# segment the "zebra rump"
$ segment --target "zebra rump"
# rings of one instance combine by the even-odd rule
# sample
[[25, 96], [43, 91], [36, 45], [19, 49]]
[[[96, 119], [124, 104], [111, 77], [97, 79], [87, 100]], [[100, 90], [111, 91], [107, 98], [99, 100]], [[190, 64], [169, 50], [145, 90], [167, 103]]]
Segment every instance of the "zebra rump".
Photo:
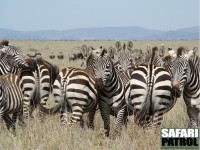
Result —
[[[40, 102], [44, 107], [46, 106], [46, 102], [48, 99], [49, 95], [52, 91], [52, 87], [53, 83], [59, 72], [59, 70], [57, 66], [53, 65], [41, 58], [37, 58], [35, 59], [31, 59], [30, 58], [29, 63], [31, 63], [35, 70], [34, 71], [29, 69], [22, 70], [20, 76], [22, 80], [22, 88], [24, 96], [24, 100], [23, 100], [25, 104], [24, 110], [24, 114], [25, 118], [28, 118], [28, 112], [30, 111], [31, 116], [32, 115], [33, 111]], [[29, 111], [29, 106], [31, 106], [31, 108]], [[39, 114], [42, 115], [42, 113]]]
[[83, 113], [89, 112], [89, 127], [93, 129], [93, 122], [96, 109], [97, 105], [97, 100], [98, 96], [96, 86], [95, 79], [93, 75], [92, 75], [90, 71], [76, 68], [72, 68], [68, 67], [70, 68], [65, 68], [60, 72], [55, 81], [53, 87], [53, 93], [55, 100], [56, 106], [52, 108], [48, 109], [43, 107], [40, 105], [42, 111], [46, 113], [54, 114], [60, 110], [61, 114], [60, 119], [61, 117], [61, 123], [66, 124], [67, 120], [66, 110], [70, 108], [72, 112], [72, 116], [70, 122], [68, 123], [72, 125], [74, 124], [78, 121], [82, 120], [82, 117]]

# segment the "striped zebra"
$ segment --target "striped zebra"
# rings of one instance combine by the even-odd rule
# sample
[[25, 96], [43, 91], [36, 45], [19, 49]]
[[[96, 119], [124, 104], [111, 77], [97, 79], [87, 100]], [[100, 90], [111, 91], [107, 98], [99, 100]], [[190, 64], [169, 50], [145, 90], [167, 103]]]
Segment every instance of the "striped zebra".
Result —
[[[49, 97], [49, 95], [52, 91], [52, 86], [59, 72], [59, 71], [58, 67], [48, 62], [42, 58], [37, 58], [35, 59], [31, 59], [32, 66], [34, 66], [34, 71], [27, 69], [22, 71], [20, 75], [21, 79], [23, 84], [22, 89], [24, 96], [23, 100], [24, 102], [24, 118], [27, 120], [30, 113], [31, 118], [33, 116], [32, 114], [35, 109], [39, 103], [44, 107], [46, 107], [46, 103]], [[40, 119], [42, 119], [43, 114], [41, 110], [39, 114]]]
[[192, 52], [193, 54], [195, 53], [194, 49], [190, 51], [190, 53], [189, 53], [182, 47], [177, 48], [177, 52], [176, 56], [173, 61], [172, 71], [173, 77], [172, 82], [174, 87], [178, 88], [177, 97], [180, 97], [182, 92], [183, 93], [183, 97], [187, 108], [187, 113], [189, 117], [190, 122], [189, 123], [189, 127], [200, 127], [200, 80], [199, 76], [200, 72], [199, 67], [199, 61], [200, 63], [198, 56], [196, 56], [196, 59], [192, 58], [190, 58]]
[[66, 124], [67, 122], [67, 116], [66, 111], [67, 109], [72, 111], [72, 115], [69, 124], [72, 125], [76, 124], [78, 121], [82, 121], [83, 112], [84, 113], [89, 112], [89, 121], [88, 126], [89, 128], [93, 128], [94, 124], [93, 123], [96, 109], [98, 101], [98, 96], [95, 79], [93, 73], [86, 69], [81, 69], [69, 67], [61, 70], [54, 83], [53, 88], [53, 93], [55, 100], [56, 106], [50, 109], [47, 109], [41, 106], [41, 110], [47, 113], [54, 113], [60, 110], [61, 113], [60, 118], [62, 124]]
[[[0, 54], [1, 52], [0, 61], [0, 74], [6, 74], [10, 73], [19, 75], [22, 81], [22, 87], [24, 98], [23, 97], [24, 107], [24, 116], [26, 120], [28, 118], [29, 110], [31, 115], [34, 109], [37, 105], [40, 100], [43, 106], [47, 105], [46, 104], [46, 102], [52, 89], [51, 85], [52, 85], [55, 79], [59, 72], [59, 70], [57, 66], [53, 65], [41, 58], [31, 59], [32, 58], [27, 58], [25, 54], [18, 48], [14, 46], [4, 46], [2, 50], [1, 48]], [[29, 109], [29, 105], [30, 107], [32, 109]]]
[[122, 80], [116, 71], [113, 63], [109, 56], [107, 54], [105, 49], [103, 49], [103, 50], [99, 56], [99, 57], [94, 56], [91, 54], [89, 58], [87, 60], [87, 67], [93, 72], [96, 79], [96, 81], [99, 97], [99, 107], [100, 111], [104, 124], [104, 131], [106, 136], [109, 136], [110, 128], [110, 115], [117, 117], [116, 126], [115, 130], [117, 130], [121, 128], [123, 124], [126, 124], [126, 107], [124, 97], [124, 85]]
[[151, 63], [152, 59], [151, 61], [152, 57], [153, 53], [154, 53], [155, 53], [155, 56], [153, 58], [153, 65], [158, 66], [160, 66], [160, 68], [163, 64], [164, 63], [163, 60], [165, 53], [165, 45], [163, 44], [162, 43], [159, 49], [156, 47], [156, 50], [153, 52], [152, 51], [152, 50], [149, 44], [147, 45], [146, 60], [146, 64]]
[[124, 43], [122, 48], [120, 41], [116, 42], [116, 47], [118, 51], [118, 61], [121, 65], [124, 71], [125, 70], [132, 68], [134, 63], [134, 59], [133, 59], [131, 50], [133, 46], [133, 44], [130, 40], [127, 44], [127, 45]]
[[152, 51], [151, 62], [147, 65], [141, 65], [136, 68], [135, 69], [132, 73], [131, 75], [131, 79], [129, 82], [129, 86], [127, 86], [125, 97], [128, 107], [133, 111], [135, 123], [147, 129], [152, 128], [159, 128], [163, 119], [163, 114], [169, 111], [174, 105], [176, 101], [176, 98], [172, 95], [173, 91], [172, 83], [170, 74], [169, 73], [165, 68], [156, 66], [154, 64], [154, 56], [156, 56], [157, 47], [155, 47]]
[[5, 46], [1, 49], [0, 50], [0, 75], [4, 75], [10, 73], [17, 74], [17, 72], [21, 70], [23, 68], [27, 68], [31, 67], [26, 60], [30, 59], [28, 58], [27, 58], [25, 54], [18, 48], [14, 46]]
[[[13, 128], [11, 129], [15, 130], [15, 122], [18, 117], [21, 125], [24, 124], [22, 114], [23, 116], [22, 108], [23, 110], [23, 101], [22, 103], [23, 95], [20, 87], [21, 85], [21, 80], [19, 76], [12, 74], [6, 74], [8, 75], [4, 75], [0, 76], [0, 127], [1, 129], [3, 124], [3, 120], [4, 120], [8, 129]], [[10, 118], [9, 114], [13, 114], [12, 119]]]

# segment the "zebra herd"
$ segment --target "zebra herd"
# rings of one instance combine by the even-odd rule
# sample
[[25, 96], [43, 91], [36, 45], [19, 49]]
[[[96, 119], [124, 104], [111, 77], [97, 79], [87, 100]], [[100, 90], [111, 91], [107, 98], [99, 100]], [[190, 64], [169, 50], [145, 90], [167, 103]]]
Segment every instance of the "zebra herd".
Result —
[[[122, 127], [127, 125], [128, 117], [133, 115], [135, 123], [146, 130], [157, 130], [161, 126], [164, 114], [170, 111], [176, 103], [176, 101], [182, 94], [187, 108], [187, 113], [190, 121], [188, 127], [200, 127], [200, 121], [200, 59], [197, 53], [198, 47], [188, 50], [183, 47], [178, 48], [177, 52], [171, 48], [168, 48], [168, 55], [165, 57], [165, 47], [163, 44], [159, 47], [151, 48], [148, 44], [145, 52], [139, 49], [133, 50], [133, 44], [130, 40], [127, 44], [117, 41], [115, 45], [116, 49], [111, 47], [107, 50], [102, 47], [96, 49], [92, 47], [82, 46], [85, 69], [69, 67], [64, 68], [59, 71], [58, 67], [41, 58], [29, 58], [19, 49], [14, 46], [6, 45], [1, 44], [0, 74], [1, 72], [0, 81], [0, 128], [4, 120], [8, 129], [15, 128], [16, 117], [20, 119], [21, 124], [25, 124], [38, 104], [39, 108], [41, 121], [44, 114], [54, 114], [60, 111], [60, 120], [61, 124], [66, 124], [73, 125], [80, 121], [83, 126], [83, 114], [88, 112], [88, 128], [94, 129], [94, 123], [95, 113], [99, 108], [103, 122], [105, 135], [109, 137], [110, 129], [110, 115], [115, 116], [116, 120], [115, 131], [120, 131]], [[51, 92], [53, 94], [56, 105], [51, 108], [46, 108], [46, 103]], [[67, 111], [73, 112], [70, 121], [67, 121]], [[117, 61], [114, 62], [114, 56], [118, 55]], [[13, 114], [12, 118], [8, 115]]]

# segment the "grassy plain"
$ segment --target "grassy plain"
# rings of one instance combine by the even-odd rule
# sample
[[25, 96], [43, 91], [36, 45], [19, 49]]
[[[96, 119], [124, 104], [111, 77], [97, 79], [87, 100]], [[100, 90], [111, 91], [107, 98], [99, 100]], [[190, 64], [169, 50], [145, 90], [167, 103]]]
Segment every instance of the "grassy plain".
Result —
[[[160, 133], [153, 134], [149, 134], [144, 132], [141, 128], [134, 124], [133, 120], [131, 116], [129, 117], [129, 121], [127, 129], [123, 129], [122, 134], [113, 138], [105, 138], [103, 128], [103, 123], [98, 111], [95, 117], [95, 129], [92, 131], [87, 129], [87, 126], [83, 129], [80, 128], [79, 125], [71, 127], [65, 126], [61, 126], [59, 123], [59, 118], [58, 114], [54, 116], [46, 116], [44, 123], [39, 122], [36, 115], [34, 119], [30, 120], [26, 128], [22, 129], [18, 126], [16, 130], [17, 134], [15, 136], [5, 129], [5, 130], [0, 131], [0, 150], [75, 150], [98, 150], [102, 149], [107, 150], [130, 150], [134, 149], [141, 150], [156, 150], [160, 149]], [[115, 46], [115, 41], [10, 41], [10, 44], [14, 45], [21, 48], [25, 53], [34, 54], [30, 49], [35, 49], [41, 52], [43, 58], [52, 63], [58, 65], [60, 69], [70, 66], [75, 67], [80, 67], [81, 61], [69, 61], [68, 56], [71, 53], [76, 53], [82, 50], [79, 48], [84, 44], [93, 46], [95, 49], [103, 45], [106, 49], [110, 46]], [[187, 127], [188, 123], [188, 117], [187, 117], [185, 105], [181, 97], [177, 102], [174, 107], [171, 111], [164, 115], [164, 119], [162, 127], [169, 128], [183, 128]], [[140, 48], [144, 50], [146, 48], [146, 44], [150, 44], [152, 46], [159, 46], [163, 43], [166, 47], [170, 46], [176, 49], [180, 46], [188, 47], [189, 49], [195, 46], [199, 46], [199, 41], [133, 41], [134, 48], [140, 49]], [[60, 60], [56, 58], [52, 60], [48, 57], [53, 51], [56, 56], [59, 52], [63, 52], [64, 56], [64, 60]], [[115, 118], [111, 117], [111, 135], [114, 128], [115, 122]], [[49, 100], [49, 105], [53, 105], [53, 100], [52, 95]]]

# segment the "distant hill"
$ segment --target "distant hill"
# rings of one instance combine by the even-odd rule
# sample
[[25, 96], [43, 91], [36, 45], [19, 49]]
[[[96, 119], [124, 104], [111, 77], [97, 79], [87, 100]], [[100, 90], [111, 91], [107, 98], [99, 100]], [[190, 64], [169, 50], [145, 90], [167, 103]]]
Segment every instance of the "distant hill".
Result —
[[148, 29], [134, 26], [132, 27], [116, 27], [94, 28], [83, 28], [68, 30], [60, 31], [52, 30], [30, 31], [18, 31], [6, 29], [1, 29], [0, 27], [0, 39], [26, 40], [185, 40], [193, 40], [200, 39], [199, 36], [199, 26], [188, 28], [184, 28], [173, 31], [164, 31]]

